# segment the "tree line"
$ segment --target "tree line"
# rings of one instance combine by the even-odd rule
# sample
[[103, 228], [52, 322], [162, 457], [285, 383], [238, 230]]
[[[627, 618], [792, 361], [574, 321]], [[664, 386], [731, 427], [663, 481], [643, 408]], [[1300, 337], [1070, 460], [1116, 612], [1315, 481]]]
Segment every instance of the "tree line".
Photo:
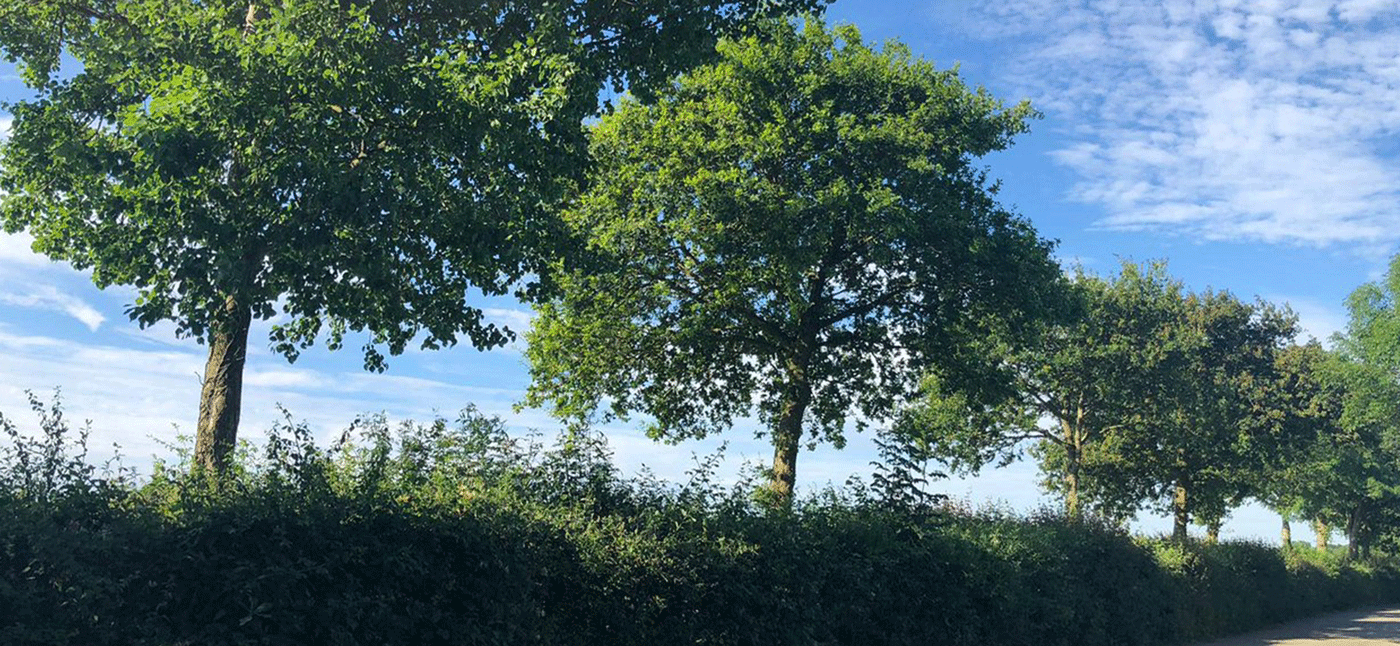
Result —
[[[97, 285], [132, 284], [139, 292], [128, 313], [141, 326], [167, 319], [209, 347], [197, 429], [196, 466], [217, 475], [229, 463], [237, 428], [250, 323], [282, 315], [268, 342], [290, 360], [319, 339], [337, 349], [351, 332], [366, 334], [365, 367], [376, 371], [408, 345], [497, 347], [518, 333], [485, 322], [471, 295], [513, 293], [539, 310], [528, 336], [531, 385], [525, 400], [575, 424], [639, 416], [653, 438], [678, 441], [724, 431], [739, 417], [758, 416], [775, 448], [766, 497], [777, 509], [791, 505], [800, 449], [874, 426], [921, 453], [970, 472], [1030, 450], [1072, 517], [1089, 512], [1121, 520], [1148, 506], [1171, 511], [1181, 540], [1192, 521], [1216, 531], [1231, 508], [1252, 497], [1292, 517], [1346, 530], [1355, 552], [1396, 533], [1400, 472], [1396, 395], [1400, 337], [1394, 300], [1400, 269], [1351, 296], [1351, 325], [1331, 346], [1295, 343], [1297, 320], [1287, 309], [1217, 291], [1190, 292], [1159, 265], [1131, 265], [1112, 278], [1063, 272], [1030, 221], [997, 203], [998, 184], [978, 160], [1011, 144], [1039, 114], [1026, 102], [1009, 105], [894, 43], [872, 47], [854, 27], [783, 17], [821, 9], [818, 0], [468, 3], [389, 0], [173, 3], [156, 0], [39, 1], [0, 9], [0, 51], [18, 67], [35, 97], [11, 103], [12, 136], [0, 145], [0, 223], [35, 236], [35, 250], [90, 270]], [[629, 93], [605, 102], [603, 87]]]
[[1189, 523], [1203, 525], [1213, 541], [1227, 513], [1248, 499], [1261, 502], [1283, 515], [1283, 540], [1290, 542], [1289, 520], [1311, 520], [1324, 543], [1331, 528], [1344, 528], [1353, 557], [1382, 537], [1394, 541], [1400, 493], [1400, 394], [1394, 350], [1395, 290], [1400, 280], [1399, 257], [1384, 281], [1361, 286], [1349, 297], [1350, 325], [1331, 339], [1331, 350], [1314, 339], [1300, 342], [1294, 314], [1265, 301], [1246, 302], [1224, 291], [1192, 292], [1167, 274], [1164, 264], [1125, 265], [1117, 276], [1076, 275], [1069, 286], [1078, 314], [1043, 329], [1036, 342], [995, 356], [1016, 384], [1009, 395], [978, 399], [944, 389], [930, 378], [921, 399], [900, 418], [903, 432], [922, 439], [928, 452], [964, 472], [974, 472], [997, 459], [1006, 462], [1028, 451], [1041, 466], [1047, 488], [1062, 495], [1069, 517], [1090, 512], [1121, 521], [1146, 508], [1171, 514], [1174, 538], [1185, 541]]

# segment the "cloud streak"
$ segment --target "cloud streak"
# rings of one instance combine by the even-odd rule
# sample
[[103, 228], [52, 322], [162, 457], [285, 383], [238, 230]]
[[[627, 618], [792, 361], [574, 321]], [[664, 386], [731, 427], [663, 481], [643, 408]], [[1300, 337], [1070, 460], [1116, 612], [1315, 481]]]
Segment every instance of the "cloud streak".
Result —
[[80, 299], [62, 292], [50, 285], [42, 285], [24, 292], [0, 292], [0, 303], [22, 307], [61, 312], [81, 322], [92, 331], [96, 331], [106, 318], [92, 306]]
[[1068, 197], [1105, 209], [1099, 226], [1118, 230], [1179, 232], [1199, 239], [1253, 241], [1321, 246], [1352, 244], [1373, 252], [1400, 240], [1400, 173], [1395, 143], [1400, 121], [1400, 8], [1390, 1], [1240, 0], [1150, 3], [1139, 0], [1010, 0], [973, 11], [966, 18], [977, 33], [1015, 43], [1007, 80], [1058, 121], [1080, 125], [1065, 133], [1072, 142], [1054, 153], [1054, 158], [1080, 176]]

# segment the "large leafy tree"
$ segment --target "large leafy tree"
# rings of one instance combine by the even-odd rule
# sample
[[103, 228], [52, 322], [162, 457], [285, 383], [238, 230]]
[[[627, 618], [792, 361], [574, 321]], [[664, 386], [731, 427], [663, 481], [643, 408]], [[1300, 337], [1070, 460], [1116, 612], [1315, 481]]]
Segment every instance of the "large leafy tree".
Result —
[[1346, 300], [1350, 318], [1346, 331], [1333, 338], [1339, 358], [1329, 375], [1333, 385], [1344, 393], [1344, 406], [1340, 425], [1343, 432], [1329, 444], [1327, 456], [1336, 462], [1331, 474], [1332, 520], [1345, 526], [1349, 539], [1349, 551], [1354, 555], [1378, 535], [1400, 533], [1395, 526], [1381, 527], [1385, 519], [1394, 520], [1394, 508], [1400, 505], [1400, 257], [1396, 255], [1383, 279], [1359, 286]]
[[1400, 386], [1392, 373], [1378, 366], [1355, 360], [1343, 353], [1327, 366], [1324, 378], [1330, 390], [1340, 394], [1342, 406], [1336, 432], [1320, 438], [1311, 457], [1314, 463], [1313, 478], [1301, 485], [1307, 503], [1314, 516], [1329, 524], [1343, 527], [1348, 537], [1348, 552], [1353, 558], [1369, 546], [1378, 534], [1396, 531], [1395, 527], [1385, 528], [1386, 512], [1400, 505]]
[[[1356, 556], [1380, 536], [1397, 531], [1391, 513], [1400, 502], [1400, 406], [1400, 385], [1388, 371], [1340, 351], [1325, 351], [1315, 344], [1291, 349], [1281, 357], [1296, 398], [1292, 435], [1302, 443], [1281, 463], [1267, 471], [1260, 497], [1280, 511], [1314, 519], [1319, 527], [1343, 526], [1348, 536], [1350, 555]], [[1349, 333], [1334, 338], [1337, 346], [1352, 346]]]
[[[1143, 424], [1152, 402], [1161, 399], [1162, 370], [1177, 341], [1173, 333], [1183, 299], [1181, 284], [1167, 277], [1164, 264], [1138, 265], [1125, 262], [1118, 276], [1104, 279], [1079, 273], [1068, 292], [1076, 306], [1070, 319], [1042, 328], [1031, 341], [1019, 347], [1001, 346], [987, 359], [1004, 368], [1012, 380], [1006, 396], [980, 400], [967, 392], [943, 393], [939, 378], [927, 380], [921, 398], [903, 412], [896, 429], [925, 443], [933, 455], [960, 471], [975, 473], [989, 462], [1010, 463], [1032, 442], [1050, 487], [1063, 495], [1068, 516], [1081, 516], [1081, 490], [1087, 477], [1108, 475], [1100, 445], [1113, 441], [1130, 426]], [[1099, 496], [1096, 512], [1112, 516], [1124, 515]], [[1085, 465], [1099, 459], [1087, 473]]]
[[1253, 476], [1254, 497], [1281, 515], [1284, 547], [1289, 548], [1292, 540], [1290, 521], [1296, 518], [1319, 519], [1326, 504], [1321, 504], [1319, 492], [1327, 489], [1323, 484], [1335, 474], [1329, 453], [1332, 441], [1343, 433], [1341, 425], [1345, 394], [1335, 379], [1328, 379], [1338, 358], [1315, 340], [1306, 344], [1286, 346], [1276, 357], [1277, 380], [1269, 407], [1279, 415], [1283, 444], [1275, 462], [1255, 472]]
[[629, 99], [593, 129], [594, 186], [566, 215], [592, 256], [592, 264], [562, 275], [561, 297], [542, 306], [530, 336], [531, 404], [549, 403], [562, 417], [646, 413], [652, 437], [676, 440], [705, 436], [756, 410], [775, 448], [771, 475], [776, 504], [790, 504], [799, 449], [805, 441], [842, 443], [844, 429], [886, 419], [930, 365], [940, 365], [955, 384], [979, 378], [985, 364], [975, 347], [986, 338], [1009, 338], [1050, 310], [1061, 272], [1049, 257], [1050, 246], [1027, 222], [999, 206], [978, 157], [1006, 147], [1034, 113], [1026, 103], [1007, 107], [981, 89], [971, 90], [953, 73], [916, 59], [901, 44], [867, 47], [854, 27], [827, 28], [811, 20], [803, 27], [775, 22], [766, 40], [750, 38], [721, 43], [721, 61], [684, 76], [649, 106]]
[[1230, 507], [1253, 494], [1251, 474], [1271, 461], [1282, 445], [1282, 425], [1268, 405], [1274, 385], [1279, 381], [1275, 356], [1296, 333], [1296, 317], [1289, 311], [1264, 302], [1247, 303], [1224, 291], [1209, 291], [1186, 294], [1172, 334], [1178, 339], [1160, 396], [1154, 401], [1149, 423], [1135, 426], [1110, 450], [1122, 468], [1123, 480], [1135, 488], [1128, 495], [1141, 495], [1144, 503], [1157, 503], [1174, 517], [1173, 537], [1185, 541], [1188, 525], [1193, 519], [1207, 526], [1213, 535]]
[[219, 469], [229, 454], [236, 433], [246, 344], [251, 321], [284, 314], [271, 339], [290, 360], [319, 337], [338, 347], [347, 331], [366, 332], [366, 367], [382, 369], [384, 357], [417, 342], [430, 349], [466, 339], [479, 348], [504, 343], [509, 333], [485, 322], [465, 301], [471, 290], [506, 294], [539, 266], [532, 259], [550, 235], [549, 212], [581, 176], [587, 149], [582, 121], [597, 110], [599, 90], [609, 81], [644, 91], [713, 53], [714, 39], [768, 11], [816, 9], [822, 0], [573, 0], [569, 1], [245, 0], [33, 0], [0, 7], [0, 52], [19, 65], [34, 97], [6, 106], [14, 113], [13, 134], [0, 150], [0, 218], [6, 230], [32, 233], [35, 250], [90, 270], [97, 285], [132, 284], [140, 293], [129, 314], [143, 325], [166, 319], [210, 346], [195, 449], [199, 464]]
[[1391, 260], [1388, 270], [1382, 279], [1361, 285], [1349, 295], [1345, 302], [1350, 318], [1345, 332], [1334, 337], [1335, 344], [1342, 354], [1356, 361], [1380, 367], [1391, 373], [1393, 379], [1400, 379], [1400, 254]]

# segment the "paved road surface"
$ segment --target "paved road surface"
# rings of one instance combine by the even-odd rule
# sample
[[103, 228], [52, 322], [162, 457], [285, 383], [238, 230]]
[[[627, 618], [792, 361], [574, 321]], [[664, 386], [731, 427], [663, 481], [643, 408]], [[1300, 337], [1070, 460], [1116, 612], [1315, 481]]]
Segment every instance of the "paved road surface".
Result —
[[1200, 646], [1378, 646], [1400, 644], [1400, 608], [1388, 608], [1338, 613], [1301, 621], [1255, 633], [1220, 640]]

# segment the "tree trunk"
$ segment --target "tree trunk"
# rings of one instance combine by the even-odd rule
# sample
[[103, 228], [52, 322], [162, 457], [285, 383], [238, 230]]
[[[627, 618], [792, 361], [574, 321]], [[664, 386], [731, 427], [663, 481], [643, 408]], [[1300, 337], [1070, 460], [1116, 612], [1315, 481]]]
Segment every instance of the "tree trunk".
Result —
[[1281, 531], [1281, 539], [1282, 549], [1289, 552], [1292, 548], [1292, 542], [1291, 527], [1288, 516], [1284, 515], [1281, 515], [1282, 524]]
[[797, 459], [800, 449], [805, 413], [812, 396], [811, 386], [806, 373], [806, 366], [796, 362], [790, 362], [788, 368], [786, 390], [778, 418], [773, 431], [774, 453], [771, 487], [775, 507], [783, 509], [791, 508], [793, 501]]
[[212, 328], [209, 343], [209, 353], [202, 386], [199, 420], [196, 433], [195, 468], [216, 475], [222, 474], [227, 470], [236, 442], [240, 414], [243, 376], [251, 317], [251, 310], [229, 297], [223, 309], [224, 318]]
[[1313, 524], [1315, 533], [1315, 546], [1320, 551], [1326, 551], [1330, 537], [1331, 529], [1327, 523], [1321, 520], [1314, 520]]
[[1174, 519], [1173, 532], [1173, 541], [1183, 545], [1188, 540], [1189, 508], [1189, 480], [1184, 472], [1179, 471], [1174, 485], [1173, 506]]
[[1067, 466], [1067, 472], [1065, 476], [1066, 486], [1066, 509], [1067, 517], [1071, 520], [1080, 520], [1082, 517], [1079, 498], [1079, 481], [1078, 464], [1074, 461], [1070, 461]]
[[1080, 508], [1079, 491], [1080, 467], [1082, 452], [1081, 448], [1076, 440], [1078, 436], [1067, 422], [1061, 424], [1065, 434], [1066, 468], [1064, 479], [1066, 488], [1065, 499], [1066, 513], [1068, 518], [1072, 520], [1078, 520], [1082, 517]]
[[[251, 309], [230, 294], [225, 299], [220, 318], [210, 326], [209, 352], [202, 384], [193, 468], [220, 479], [228, 469], [236, 446], [241, 407], [243, 376], [246, 360], [248, 334], [251, 323]], [[243, 166], [240, 152], [236, 152], [228, 169], [227, 185], [236, 188], [241, 182]], [[257, 4], [250, 1], [244, 19], [242, 38], [245, 42], [254, 29], [257, 18]], [[245, 270], [250, 272], [260, 254], [254, 246], [244, 249], [243, 260]]]
[[1362, 530], [1361, 525], [1362, 512], [1359, 506], [1352, 510], [1348, 517], [1347, 529], [1348, 543], [1347, 556], [1348, 560], [1355, 560], [1359, 555], [1359, 548]]

